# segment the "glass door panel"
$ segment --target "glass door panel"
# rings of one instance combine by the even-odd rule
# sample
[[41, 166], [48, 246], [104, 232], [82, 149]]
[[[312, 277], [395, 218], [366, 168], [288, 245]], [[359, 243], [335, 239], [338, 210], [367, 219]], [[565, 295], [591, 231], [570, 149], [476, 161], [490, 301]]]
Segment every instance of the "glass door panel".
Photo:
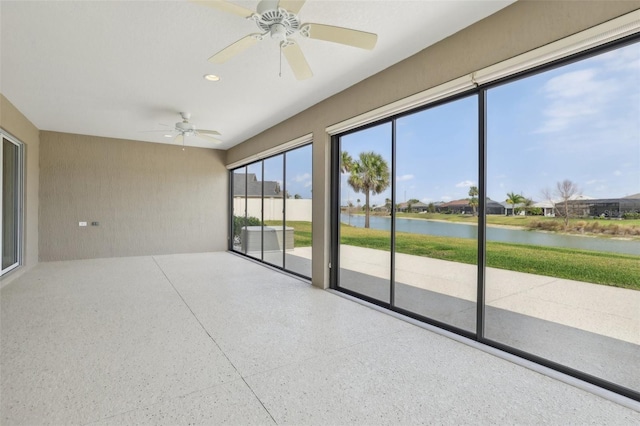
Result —
[[263, 201], [262, 196], [263, 172], [262, 161], [247, 166], [247, 213], [245, 226], [243, 227], [241, 239], [244, 245], [243, 252], [252, 257], [262, 260], [263, 216], [262, 211]]
[[231, 249], [235, 251], [246, 252], [245, 250], [246, 244], [242, 242], [243, 229], [246, 225], [247, 208], [246, 183], [247, 185], [246, 174], [246, 167], [242, 167], [234, 170], [231, 175], [233, 192], [232, 203], [232, 238]]
[[390, 216], [381, 209], [385, 206], [385, 200], [391, 198], [391, 169], [392, 127], [390, 123], [380, 125], [340, 137], [341, 174], [340, 183], [340, 257], [339, 286], [380, 301], [390, 303], [391, 257], [391, 247]]
[[264, 160], [263, 199], [263, 218], [264, 222], [263, 231], [263, 261], [279, 267], [284, 267], [284, 261], [285, 239], [283, 214], [284, 212], [284, 192], [282, 188], [283, 184], [284, 162], [284, 155], [281, 154]]
[[478, 133], [477, 118], [477, 97], [473, 96], [432, 108], [398, 119], [396, 123], [396, 201], [395, 306], [469, 331], [475, 332], [476, 322], [477, 278]]
[[285, 265], [286, 269], [304, 276], [311, 277], [312, 229], [312, 145], [311, 144], [286, 152], [285, 156], [286, 166], [286, 188], [287, 196], [285, 202], [285, 230], [286, 238], [285, 243], [286, 250]]
[[6, 272], [19, 264], [19, 239], [20, 207], [20, 189], [21, 185], [20, 172], [20, 147], [9, 140], [2, 138], [2, 203], [2, 272]]
[[[640, 203], [640, 75], [636, 66], [640, 62], [640, 43], [628, 46], [494, 88], [487, 92], [487, 194], [503, 204], [503, 212], [488, 215], [485, 336], [490, 339], [635, 390], [640, 390], [640, 375], [636, 372], [640, 361], [640, 244], [636, 225]], [[513, 229], [491, 227], [492, 219], [499, 219]]]

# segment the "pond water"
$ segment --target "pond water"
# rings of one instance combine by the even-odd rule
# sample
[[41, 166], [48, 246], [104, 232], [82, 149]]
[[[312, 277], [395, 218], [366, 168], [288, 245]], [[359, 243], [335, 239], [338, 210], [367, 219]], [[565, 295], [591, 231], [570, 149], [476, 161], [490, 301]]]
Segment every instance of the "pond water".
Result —
[[[640, 241], [619, 240], [595, 237], [560, 234], [487, 226], [487, 241], [494, 241], [545, 246], [564, 247], [598, 251], [640, 255]], [[400, 232], [464, 238], [477, 239], [477, 226], [472, 224], [465, 224], [416, 219], [397, 218], [396, 223], [396, 230]], [[373, 229], [390, 230], [391, 224], [391, 218], [387, 216], [370, 216], [370, 227]], [[364, 227], [364, 215], [353, 215], [341, 214], [341, 222], [358, 227]]]

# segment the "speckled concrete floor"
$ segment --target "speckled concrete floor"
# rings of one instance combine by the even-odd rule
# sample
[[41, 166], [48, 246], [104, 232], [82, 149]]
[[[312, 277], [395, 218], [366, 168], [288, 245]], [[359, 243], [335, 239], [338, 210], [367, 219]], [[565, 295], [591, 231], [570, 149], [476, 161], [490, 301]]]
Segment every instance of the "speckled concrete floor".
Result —
[[640, 424], [640, 411], [636, 411], [340, 297], [228, 253], [199, 254], [43, 263], [3, 288], [0, 293], [0, 412], [3, 425], [26, 424], [355, 424]]

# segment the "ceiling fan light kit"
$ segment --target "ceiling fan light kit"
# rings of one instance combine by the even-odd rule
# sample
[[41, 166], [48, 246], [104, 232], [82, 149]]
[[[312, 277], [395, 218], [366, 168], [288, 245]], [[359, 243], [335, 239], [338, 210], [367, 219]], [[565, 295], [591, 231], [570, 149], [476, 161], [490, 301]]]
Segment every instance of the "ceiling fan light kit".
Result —
[[301, 24], [298, 13], [304, 4], [304, 0], [263, 0], [258, 3], [256, 12], [235, 4], [222, 0], [190, 0], [196, 3], [241, 16], [254, 21], [262, 33], [248, 35], [226, 47], [209, 58], [210, 63], [221, 64], [248, 49], [258, 42], [264, 40], [267, 35], [279, 42], [282, 52], [298, 81], [310, 78], [313, 74], [298, 44], [290, 38], [299, 33], [302, 37], [332, 42], [370, 50], [374, 48], [377, 41], [377, 34], [341, 27], [313, 23]]

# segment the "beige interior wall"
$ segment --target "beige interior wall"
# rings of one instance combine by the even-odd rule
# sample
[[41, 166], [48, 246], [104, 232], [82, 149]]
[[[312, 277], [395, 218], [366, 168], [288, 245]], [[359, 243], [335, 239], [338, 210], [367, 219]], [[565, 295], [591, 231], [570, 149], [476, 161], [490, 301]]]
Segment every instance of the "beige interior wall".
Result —
[[39, 189], [39, 148], [40, 142], [38, 130], [4, 95], [0, 94], [0, 127], [26, 145], [24, 149], [25, 157], [25, 179], [23, 252], [23, 266], [0, 278], [0, 282], [4, 285], [38, 263], [38, 242], [39, 238], [38, 229]]
[[[228, 175], [223, 163], [224, 151], [188, 147], [184, 152], [179, 146], [42, 131], [41, 135], [40, 158], [40, 261], [46, 261], [226, 250]], [[79, 227], [80, 221], [87, 221], [89, 226]], [[91, 222], [98, 222], [99, 226], [91, 226]]]
[[407, 59], [325, 100], [231, 149], [227, 154], [227, 164], [237, 162], [305, 134], [313, 133], [313, 219], [313, 284], [320, 287], [327, 287], [329, 283], [328, 269], [329, 257], [329, 138], [325, 130], [329, 126], [420, 92], [576, 33], [639, 8], [638, 1], [527, 1], [521, 0], [485, 19], [453, 35]]

